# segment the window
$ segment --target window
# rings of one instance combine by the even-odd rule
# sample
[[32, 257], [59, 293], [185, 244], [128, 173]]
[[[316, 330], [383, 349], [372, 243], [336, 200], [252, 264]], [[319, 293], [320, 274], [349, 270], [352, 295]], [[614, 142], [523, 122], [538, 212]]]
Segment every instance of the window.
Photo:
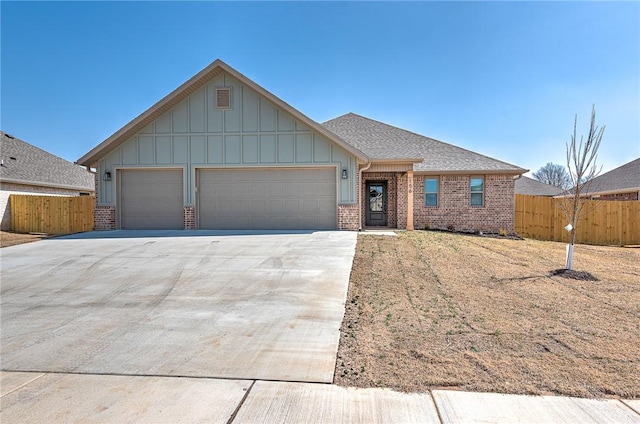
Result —
[[216, 109], [231, 109], [231, 88], [216, 88]]
[[438, 207], [438, 178], [425, 178], [424, 184], [425, 198], [425, 206], [430, 207]]
[[484, 177], [472, 177], [470, 180], [470, 191], [471, 193], [470, 198], [470, 202], [471, 206], [483, 206], [484, 188]]

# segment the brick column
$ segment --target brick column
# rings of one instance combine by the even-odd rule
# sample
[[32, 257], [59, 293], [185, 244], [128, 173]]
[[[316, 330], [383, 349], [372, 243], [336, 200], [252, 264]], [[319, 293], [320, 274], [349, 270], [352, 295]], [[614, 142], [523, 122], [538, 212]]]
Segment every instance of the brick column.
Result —
[[94, 228], [96, 231], [105, 230], [116, 230], [116, 224], [115, 207], [108, 205], [96, 205], [94, 211]]
[[183, 212], [183, 217], [184, 229], [187, 230], [195, 230], [195, 210], [194, 206], [185, 206]]
[[359, 209], [357, 204], [352, 205], [338, 205], [338, 230], [353, 230], [357, 231], [359, 227], [358, 214]]
[[410, 231], [414, 230], [413, 219], [413, 205], [414, 193], [413, 195], [414, 190], [413, 171], [407, 171], [407, 212], [406, 229]]

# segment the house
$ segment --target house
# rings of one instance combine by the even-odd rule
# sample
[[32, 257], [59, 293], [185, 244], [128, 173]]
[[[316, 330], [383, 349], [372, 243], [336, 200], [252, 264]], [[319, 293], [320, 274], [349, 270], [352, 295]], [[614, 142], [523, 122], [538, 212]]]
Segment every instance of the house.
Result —
[[363, 227], [380, 226], [402, 229], [431, 228], [514, 232], [515, 180], [525, 169], [355, 114], [347, 114], [320, 125], [220, 60], [208, 66], [79, 159], [78, 164], [97, 168], [95, 229], [334, 229], [357, 230]]
[[94, 180], [94, 175], [83, 168], [45, 151], [13, 136], [0, 131], [0, 158], [0, 211], [2, 215], [1, 230], [10, 230], [11, 224], [9, 198], [11, 194], [37, 194], [75, 196], [93, 194], [95, 185]]
[[621, 201], [634, 200], [640, 200], [640, 157], [606, 173], [599, 175], [588, 183], [582, 194], [593, 199]]
[[550, 197], [559, 195], [565, 191], [564, 189], [524, 176], [523, 176], [515, 181], [515, 193], [517, 194], [541, 196], [545, 196]]

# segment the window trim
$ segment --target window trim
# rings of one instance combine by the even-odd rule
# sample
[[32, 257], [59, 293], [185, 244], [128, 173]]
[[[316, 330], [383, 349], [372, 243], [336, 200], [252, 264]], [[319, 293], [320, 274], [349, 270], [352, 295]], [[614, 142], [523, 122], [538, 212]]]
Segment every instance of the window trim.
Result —
[[[471, 207], [478, 208], [485, 207], [485, 190], [486, 192], [485, 183], [486, 180], [484, 176], [470, 176], [469, 180], [470, 196], [469, 200], [469, 204]], [[475, 179], [481, 179], [482, 181], [482, 190], [480, 191], [472, 191], [472, 180], [474, 180]], [[475, 205], [472, 202], [473, 194], [480, 194], [481, 196], [481, 204]]]
[[[423, 185], [424, 197], [424, 206], [430, 208], [435, 208], [439, 207], [439, 177], [435, 177], [427, 176], [424, 179]], [[436, 182], [436, 190], [435, 192], [431, 191], [427, 191], [427, 180], [435, 180]], [[435, 205], [431, 205], [427, 204], [427, 194], [435, 194], [436, 196], [436, 203]]]

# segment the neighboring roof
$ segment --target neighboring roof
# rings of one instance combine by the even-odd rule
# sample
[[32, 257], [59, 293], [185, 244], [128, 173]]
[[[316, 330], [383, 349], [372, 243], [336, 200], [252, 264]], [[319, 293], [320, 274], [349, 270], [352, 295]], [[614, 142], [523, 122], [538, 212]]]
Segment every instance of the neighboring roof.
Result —
[[435, 172], [442, 173], [471, 172], [521, 174], [528, 170], [462, 148], [352, 113], [349, 113], [321, 124], [347, 142], [368, 155], [373, 161], [398, 160], [410, 158], [418, 158], [424, 160], [419, 163], [414, 163], [414, 172]]
[[72, 189], [82, 191], [94, 192], [94, 175], [83, 168], [34, 146], [24, 141], [0, 131], [1, 138], [0, 155], [2, 162], [0, 169], [0, 179], [5, 182], [51, 187]]
[[612, 193], [640, 191], [640, 157], [621, 166], [599, 176], [590, 181], [587, 186], [583, 194], [592, 193]]
[[88, 166], [95, 164], [101, 157], [133, 136], [159, 117], [217, 76], [222, 72], [226, 72], [271, 101], [280, 108], [286, 111], [312, 129], [323, 135], [363, 161], [368, 159], [365, 154], [302, 113], [266, 90], [225, 63], [217, 59], [197, 74], [170, 93], [130, 122], [79, 159], [77, 163]]
[[515, 193], [520, 194], [542, 196], [555, 196], [560, 194], [564, 192], [564, 189], [550, 185], [528, 177], [523, 176], [515, 181]]

